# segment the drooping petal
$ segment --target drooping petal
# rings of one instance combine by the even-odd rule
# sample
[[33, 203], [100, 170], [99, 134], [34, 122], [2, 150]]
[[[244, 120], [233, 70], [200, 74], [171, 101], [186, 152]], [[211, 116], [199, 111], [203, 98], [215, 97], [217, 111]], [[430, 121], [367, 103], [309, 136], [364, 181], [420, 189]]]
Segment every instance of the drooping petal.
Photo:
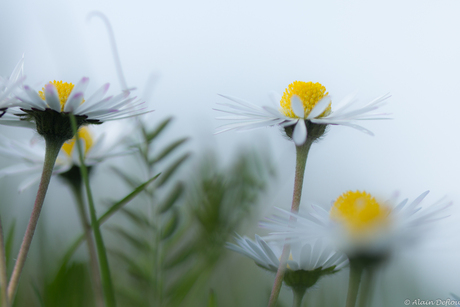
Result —
[[294, 128], [293, 136], [292, 136], [294, 143], [298, 146], [300, 146], [304, 144], [307, 138], [307, 130], [305, 122], [303, 119], [299, 119], [297, 123]]

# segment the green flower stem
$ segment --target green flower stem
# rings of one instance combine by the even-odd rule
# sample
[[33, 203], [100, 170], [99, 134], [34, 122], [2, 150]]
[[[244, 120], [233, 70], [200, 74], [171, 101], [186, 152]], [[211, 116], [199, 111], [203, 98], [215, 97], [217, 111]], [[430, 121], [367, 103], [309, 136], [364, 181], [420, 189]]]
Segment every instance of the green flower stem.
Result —
[[75, 136], [77, 148], [80, 159], [80, 170], [83, 181], [85, 185], [88, 201], [90, 211], [91, 223], [95, 238], [101, 274], [102, 284], [104, 291], [105, 302], [107, 307], [116, 307], [116, 302], [109, 268], [107, 255], [99, 225], [94, 204], [88, 176], [88, 172], [84, 162], [84, 157], [77, 131], [77, 122], [74, 115], [70, 113], [70, 116], [73, 132]]
[[366, 269], [365, 282], [363, 282], [363, 286], [360, 293], [359, 305], [357, 306], [361, 307], [365, 307], [370, 306], [372, 299], [376, 272], [377, 268], [373, 267], [370, 267]]
[[0, 278], [1, 288], [2, 306], [4, 307], [8, 307], [10, 306], [7, 293], [8, 278], [7, 275], [6, 256], [4, 240], [2, 225], [1, 220], [0, 221]]
[[[314, 141], [308, 138], [304, 144], [300, 146], [296, 146], [296, 158], [295, 177], [293, 197], [291, 208], [291, 212], [296, 213], [299, 211], [299, 207], [301, 198], [304, 176], [307, 159], [310, 148], [313, 142]], [[274, 307], [276, 303], [281, 289], [282, 283], [286, 269], [287, 260], [289, 256], [290, 252], [290, 246], [286, 240], [280, 259], [280, 262], [275, 279], [270, 298], [268, 306], [270, 307]], [[291, 216], [290, 221], [295, 223], [295, 218]]]
[[303, 299], [306, 292], [306, 288], [297, 288], [292, 290], [293, 292], [293, 307], [301, 307], [301, 304]]
[[92, 281], [93, 283], [96, 302], [96, 306], [100, 307], [104, 306], [104, 299], [102, 286], [99, 271], [99, 267], [95, 245], [93, 237], [91, 231], [91, 225], [90, 225], [85, 206], [81, 182], [75, 184], [69, 184], [76, 200], [77, 208], [87, 244], [90, 262]]
[[46, 146], [44, 165], [41, 178], [35, 202], [25, 235], [18, 254], [11, 278], [8, 285], [8, 298], [10, 302], [13, 302], [18, 285], [20, 276], [25, 263], [26, 259], [35, 230], [37, 223], [43, 204], [47, 190], [50, 181], [57, 156], [65, 140], [57, 139], [45, 136]]
[[364, 267], [362, 265], [359, 261], [354, 261], [350, 260], [350, 270], [348, 290], [346, 305], [346, 307], [355, 307], [356, 305], [359, 289], [360, 284]]

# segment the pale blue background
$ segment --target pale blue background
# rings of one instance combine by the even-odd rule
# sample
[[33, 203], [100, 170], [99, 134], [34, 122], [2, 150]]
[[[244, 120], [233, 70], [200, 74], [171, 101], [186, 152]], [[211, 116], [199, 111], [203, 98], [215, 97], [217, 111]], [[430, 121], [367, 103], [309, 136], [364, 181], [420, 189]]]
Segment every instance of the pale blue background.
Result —
[[[368, 100], [391, 91], [392, 97], [383, 110], [393, 114], [394, 121], [368, 122], [366, 126], [376, 134], [373, 138], [347, 127], [331, 127], [325, 139], [313, 147], [308, 161], [304, 194], [304, 207], [310, 201], [325, 205], [348, 189], [362, 189], [385, 198], [397, 190], [404, 197], [414, 198], [427, 189], [432, 191], [426, 201], [428, 205], [446, 194], [454, 203], [451, 217], [440, 222], [432, 234], [438, 240], [425, 242], [401, 258], [402, 265], [409, 261], [430, 289], [443, 299], [450, 292], [460, 293], [458, 234], [460, 154], [459, 142], [460, 78], [460, 1], [232, 1], [73, 1], [13, 1], [0, 3], [0, 74], [8, 75], [24, 52], [27, 82], [33, 85], [55, 79], [76, 82], [83, 76], [91, 77], [89, 91], [106, 82], [111, 82], [113, 94], [120, 89], [105, 29], [99, 19], [86, 22], [86, 15], [95, 9], [104, 12], [112, 22], [128, 86], [136, 86], [155, 112], [146, 117], [154, 123], [168, 115], [177, 117], [170, 136], [191, 136], [190, 148], [199, 153], [213, 147], [228, 160], [240, 146], [255, 146], [270, 152], [279, 170], [278, 178], [262, 210], [268, 214], [271, 206], [289, 207], [293, 182], [294, 146], [282, 138], [276, 127], [241, 133], [229, 132], [213, 137], [213, 129], [220, 124], [213, 118], [219, 114], [210, 109], [223, 100], [216, 93], [233, 95], [261, 105], [268, 104], [268, 93], [273, 90], [280, 93], [294, 80], [321, 82], [336, 101], [353, 91], [358, 91], [361, 99]], [[158, 77], [153, 90], [149, 95], [149, 79], [152, 74]], [[1, 134], [13, 134], [18, 130], [0, 127]], [[399, 293], [396, 302], [402, 302], [405, 293]]]

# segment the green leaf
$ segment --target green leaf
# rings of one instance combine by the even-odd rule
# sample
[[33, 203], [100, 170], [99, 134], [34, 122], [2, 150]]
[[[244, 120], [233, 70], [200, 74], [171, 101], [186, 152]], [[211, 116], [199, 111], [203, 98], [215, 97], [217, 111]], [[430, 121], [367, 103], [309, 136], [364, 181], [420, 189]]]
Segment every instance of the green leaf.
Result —
[[41, 294], [39, 288], [36, 283], [37, 282], [31, 282], [31, 285], [34, 293], [39, 303], [40, 307], [45, 307], [42, 295]]
[[183, 138], [174, 142], [169, 145], [158, 154], [155, 158], [151, 159], [150, 164], [153, 164], [158, 162], [165, 158], [167, 156], [177, 148], [189, 139], [187, 138]]
[[121, 211], [124, 214], [132, 220], [136, 225], [141, 226], [145, 226], [149, 227], [150, 225], [149, 221], [148, 220], [144, 215], [143, 213], [139, 212], [134, 212], [134, 211], [127, 208], [122, 208]]
[[183, 183], [180, 182], [176, 184], [176, 185], [173, 189], [169, 194], [166, 199], [163, 203], [159, 205], [159, 213], [164, 213], [168, 211], [176, 202], [182, 195], [185, 189]]
[[157, 186], [158, 187], [162, 186], [163, 184], [167, 182], [167, 181], [175, 172], [183, 162], [189, 158], [190, 154], [191, 153], [186, 153], [179, 158], [168, 168], [164, 171], [158, 181]]
[[[140, 185], [136, 189], [121, 200], [110, 207], [98, 220], [100, 225], [106, 221], [114, 214], [146, 188], [149, 184], [157, 178], [161, 173], [159, 173], [145, 182]], [[63, 259], [63, 263], [67, 263], [71, 257], [75, 252], [79, 246], [84, 240], [84, 236], [82, 233], [70, 247], [67, 251]]]
[[164, 240], [170, 237], [174, 232], [176, 230], [179, 223], [179, 215], [177, 210], [174, 210], [171, 217], [170, 218], [166, 223], [161, 232], [161, 240]]
[[135, 179], [131, 177], [121, 170], [115, 167], [111, 167], [111, 170], [114, 172], [124, 180], [129, 186], [133, 188], [138, 186], [140, 184], [139, 180]]
[[150, 183], [156, 179], [162, 173], [159, 173], [145, 182], [140, 185], [132, 192], [121, 200], [110, 207], [98, 220], [100, 224], [104, 223], [109, 217], [119, 210], [127, 203], [130, 201], [147, 187], [149, 183]]
[[147, 142], [149, 143], [161, 133], [172, 120], [171, 116], [170, 118], [168, 118], [159, 124], [156, 128], [156, 129], [149, 133], [147, 133], [146, 138]]
[[117, 257], [122, 261], [126, 263], [129, 267], [130, 272], [131, 276], [144, 281], [150, 281], [152, 277], [150, 274], [149, 270], [147, 270], [143, 267], [141, 266], [132, 259], [135, 257], [131, 257], [120, 251], [109, 249], [110, 254], [115, 256]]
[[11, 255], [13, 247], [15, 230], [16, 220], [14, 219], [8, 231], [7, 237], [5, 245], [6, 264], [8, 268], [11, 259]]
[[217, 302], [215, 293], [211, 288], [209, 292], [209, 297], [207, 307], [217, 307]]
[[107, 228], [114, 232], [119, 235], [118, 236], [123, 238], [136, 248], [140, 250], [148, 250], [149, 246], [148, 242], [143, 241], [137, 238], [139, 237], [131, 234], [119, 226], [112, 226]]
[[174, 267], [184, 262], [185, 261], [196, 252], [196, 248], [193, 244], [188, 247], [184, 248], [175, 255], [169, 256], [168, 255], [167, 262], [165, 262], [164, 267], [165, 269], [169, 269]]

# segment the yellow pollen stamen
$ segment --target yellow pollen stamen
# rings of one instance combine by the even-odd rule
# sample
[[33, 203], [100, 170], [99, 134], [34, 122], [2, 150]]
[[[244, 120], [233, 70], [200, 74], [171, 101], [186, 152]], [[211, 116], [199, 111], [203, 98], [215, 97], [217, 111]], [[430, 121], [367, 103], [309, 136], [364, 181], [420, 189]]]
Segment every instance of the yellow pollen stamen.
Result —
[[[61, 81], [57, 81], [55, 80], [49, 83], [53, 84], [57, 90], [57, 91], [61, 106], [61, 112], [63, 112], [65, 104], [71, 92], [74, 87], [74, 84]], [[43, 86], [42, 91], [38, 92], [39, 96], [44, 100], [45, 100], [45, 89]]]
[[[291, 99], [294, 94], [299, 97], [303, 104], [304, 110], [304, 114], [305, 118], [309, 115], [311, 111], [318, 102], [320, 100], [327, 95], [326, 88], [319, 83], [308, 82], [298, 81], [294, 81], [293, 83], [289, 84], [284, 93], [280, 102], [281, 108], [281, 112], [285, 115], [292, 118], [298, 118], [294, 113], [291, 107]], [[325, 116], [329, 114], [331, 110], [331, 104], [326, 109], [320, 116], [321, 117]]]
[[[84, 154], [86, 155], [88, 151], [92, 148], [94, 141], [92, 136], [88, 128], [86, 127], [81, 127], [78, 131], [78, 135], [79, 139], [83, 140], [84, 144]], [[72, 156], [72, 151], [74, 147], [75, 143], [75, 137], [70, 140], [64, 143], [62, 147], [62, 149], [68, 156]]]
[[365, 192], [355, 191], [357, 192], [348, 191], [340, 196], [335, 202], [330, 212], [331, 219], [341, 223], [349, 230], [352, 235], [364, 234], [379, 227], [384, 226], [388, 223], [388, 217], [391, 210], [389, 207], [379, 204], [374, 197]]

